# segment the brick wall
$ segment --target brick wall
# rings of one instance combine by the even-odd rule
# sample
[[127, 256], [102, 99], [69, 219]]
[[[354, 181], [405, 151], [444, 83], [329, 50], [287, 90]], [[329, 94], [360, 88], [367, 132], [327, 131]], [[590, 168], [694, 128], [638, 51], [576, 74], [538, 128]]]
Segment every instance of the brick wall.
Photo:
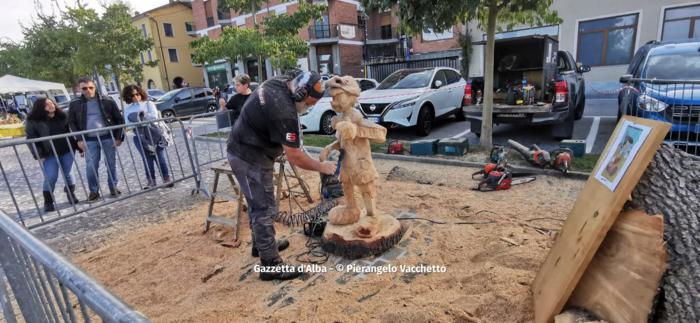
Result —
[[193, 16], [195, 24], [196, 30], [201, 30], [207, 28], [206, 17], [203, 0], [194, 0], [192, 3]]
[[343, 75], [350, 75], [356, 77], [362, 77], [363, 73], [361, 72], [362, 64], [362, 57], [363, 51], [362, 46], [352, 45], [339, 44], [340, 59], [341, 65], [341, 70]]
[[348, 24], [357, 25], [358, 21], [357, 7], [355, 5], [339, 1], [329, 1], [328, 9], [329, 17], [330, 24]]

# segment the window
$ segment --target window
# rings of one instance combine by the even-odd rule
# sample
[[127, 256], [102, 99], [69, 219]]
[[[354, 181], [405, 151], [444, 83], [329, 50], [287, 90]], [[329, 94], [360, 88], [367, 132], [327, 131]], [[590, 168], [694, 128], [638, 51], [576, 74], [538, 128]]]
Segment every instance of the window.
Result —
[[195, 30], [195, 28], [194, 23], [190, 22], [185, 22], [185, 26], [186, 32], [194, 32]]
[[189, 89], [183, 89], [177, 94], [176, 99], [179, 101], [183, 101], [190, 100], [192, 97], [191, 90]]
[[140, 58], [142, 66], [144, 63], [145, 65], [145, 61], [143, 52], [138, 53], [140, 54]]
[[381, 25], [380, 31], [381, 39], [392, 39], [392, 29], [391, 25], [383, 25], [382, 27]]
[[175, 63], [179, 61], [178, 60], [177, 50], [173, 48], [169, 48], [168, 51], [170, 62], [171, 62]]
[[328, 15], [325, 15], [318, 19], [314, 22], [314, 27], [315, 35], [317, 39], [326, 38], [331, 38], [330, 29], [329, 19]]
[[359, 84], [361, 89], [361, 91], [363, 91], [375, 88], [375, 84], [371, 81], [367, 80], [360, 80]]
[[208, 16], [206, 19], [207, 23], [207, 27], [211, 27], [214, 26], [214, 17], [212, 16]]
[[664, 41], [670, 41], [694, 39], [700, 39], [700, 5], [695, 5], [691, 6], [688, 6], [676, 8], [666, 9], [664, 15], [663, 28], [661, 40]]
[[194, 98], [205, 98], [207, 95], [206, 91], [203, 89], [198, 89], [200, 90], [196, 90], [195, 93]]
[[433, 81], [433, 86], [437, 86], [437, 81], [441, 81], [441, 86], [443, 86], [447, 84], [446, 78], [444, 70], [439, 70], [435, 75], [435, 77]]
[[142, 34], [143, 32], [144, 38], [147, 38], [148, 37], [146, 28], [145, 24], [141, 24]]
[[151, 62], [153, 61], [152, 54], [151, 50], [149, 50], [147, 51], [148, 61]]
[[168, 23], [163, 23], [163, 28], [165, 37], [174, 37], [173, 33], [172, 24]]
[[447, 84], [451, 84], [459, 82], [461, 78], [461, 75], [458, 73], [454, 71], [450, 70], [444, 70], [446, 76], [447, 82]]
[[593, 66], [614, 65], [620, 65], [629, 63], [635, 47], [635, 43], [638, 20], [638, 14], [627, 15], [587, 21], [579, 23], [578, 32], [578, 50], [577, 55], [578, 61], [584, 64]]
[[573, 70], [573, 68], [568, 60], [565, 55], [564, 55], [560, 52], [557, 59], [557, 69], [561, 71], [569, 71]]

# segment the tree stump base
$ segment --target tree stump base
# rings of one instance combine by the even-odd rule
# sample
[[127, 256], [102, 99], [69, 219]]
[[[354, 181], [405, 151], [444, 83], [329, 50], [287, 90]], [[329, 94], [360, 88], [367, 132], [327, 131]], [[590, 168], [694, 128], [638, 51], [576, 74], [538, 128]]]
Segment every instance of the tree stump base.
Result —
[[[322, 241], [322, 247], [326, 252], [349, 259], [357, 259], [380, 254], [388, 250], [401, 240], [408, 226], [403, 225], [394, 217], [381, 213], [376, 215], [380, 228], [378, 232], [373, 236], [369, 238], [361, 238], [356, 236], [355, 231], [359, 224], [357, 223], [345, 225], [335, 225], [328, 223], [325, 228]], [[364, 210], [361, 217], [365, 217]]]

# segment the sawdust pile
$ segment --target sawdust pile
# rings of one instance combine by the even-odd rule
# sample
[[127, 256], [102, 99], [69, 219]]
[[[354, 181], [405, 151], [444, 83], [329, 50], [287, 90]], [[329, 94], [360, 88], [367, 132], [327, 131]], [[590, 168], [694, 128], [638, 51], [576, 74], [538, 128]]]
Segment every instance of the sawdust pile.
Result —
[[[243, 244], [236, 249], [220, 245], [230, 231], [217, 226], [206, 235], [201, 234], [208, 201], [202, 199], [191, 212], [180, 214], [164, 223], [147, 226], [119, 237], [104, 247], [75, 257], [75, 262], [134, 307], [156, 322], [326, 321], [379, 322], [526, 322], [534, 319], [530, 286], [553, 241], [557, 231], [570, 211], [584, 182], [541, 175], [535, 182], [515, 187], [508, 191], [484, 193], [469, 190], [476, 184], [469, 178], [474, 169], [377, 160], [376, 165], [381, 175], [378, 192], [378, 208], [397, 216], [403, 212], [414, 212], [417, 217], [446, 223], [442, 224], [421, 220], [405, 221], [410, 227], [399, 246], [405, 252], [388, 263], [395, 266], [408, 265], [446, 266], [447, 273], [393, 273], [356, 275], [336, 271], [333, 257], [324, 265], [329, 272], [308, 275], [303, 279], [280, 283], [260, 282], [251, 268], [258, 260], [250, 256], [250, 235], [246, 216], [241, 233]], [[306, 238], [298, 229], [277, 225], [278, 236], [288, 237], [292, 246], [281, 254], [290, 261], [305, 251]], [[420, 175], [403, 180], [386, 180], [387, 173], [396, 165]], [[318, 187], [318, 174], [303, 172], [311, 187]], [[233, 204], [221, 203], [214, 208], [220, 213], [229, 208], [233, 211]], [[400, 172], [394, 171], [391, 179], [399, 179]], [[416, 180], [432, 182], [420, 185]], [[289, 204], [283, 200], [282, 209]]]

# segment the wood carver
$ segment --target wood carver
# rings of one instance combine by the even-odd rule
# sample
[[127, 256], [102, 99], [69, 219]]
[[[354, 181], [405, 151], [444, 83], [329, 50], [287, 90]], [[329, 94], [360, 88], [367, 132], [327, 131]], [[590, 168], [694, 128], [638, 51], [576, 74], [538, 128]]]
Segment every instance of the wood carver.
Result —
[[[382, 252], [401, 239], [403, 229], [395, 218], [376, 212], [376, 192], [375, 181], [379, 178], [372, 159], [370, 143], [382, 143], [386, 141], [386, 128], [364, 119], [361, 113], [354, 108], [361, 91], [356, 81], [350, 76], [335, 76], [326, 82], [332, 97], [331, 107], [338, 115], [332, 119], [332, 126], [336, 131], [337, 140], [325, 147], [319, 157], [321, 161], [325, 161], [332, 150], [341, 150], [343, 154], [341, 165], [340, 177], [346, 202], [335, 207], [329, 213], [329, 225], [326, 229], [324, 235], [326, 242], [333, 241], [333, 245], [325, 244], [330, 251], [343, 249], [342, 244], [352, 241], [353, 250], [340, 252], [346, 257], [359, 257]], [[360, 197], [366, 209], [361, 210], [355, 195], [356, 190], [360, 193]]]

